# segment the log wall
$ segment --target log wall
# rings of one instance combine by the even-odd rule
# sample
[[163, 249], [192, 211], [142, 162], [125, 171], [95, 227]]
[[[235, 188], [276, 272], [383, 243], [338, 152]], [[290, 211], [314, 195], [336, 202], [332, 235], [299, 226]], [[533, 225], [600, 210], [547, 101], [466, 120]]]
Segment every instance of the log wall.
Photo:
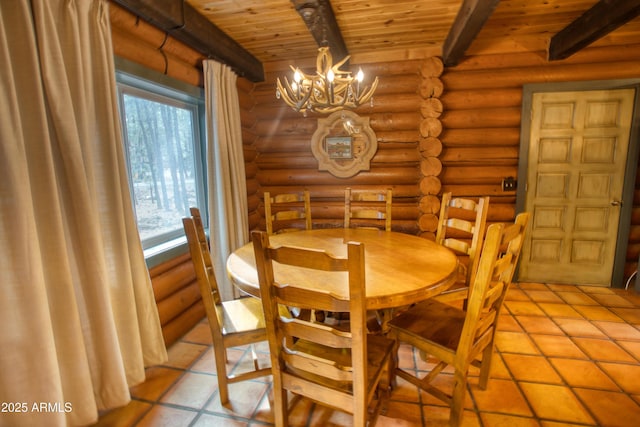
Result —
[[[587, 48], [565, 60], [550, 63], [545, 60], [546, 52], [513, 53], [501, 55], [478, 55], [465, 58], [458, 66], [445, 69], [441, 78], [445, 87], [441, 99], [444, 109], [442, 116], [443, 131], [441, 137], [443, 148], [441, 156], [443, 167], [441, 178], [443, 192], [450, 191], [459, 196], [491, 196], [489, 221], [513, 220], [515, 213], [515, 192], [502, 192], [501, 187], [502, 179], [510, 176], [517, 177], [520, 137], [522, 91], [524, 84], [638, 78], [640, 74], [640, 45], [621, 45], [607, 47]], [[625, 272], [625, 279], [635, 270], [640, 250], [640, 207], [639, 192], [640, 176], [636, 182], [636, 190]]]
[[[251, 204], [256, 210], [251, 212], [251, 228], [265, 229], [263, 195], [265, 191], [275, 194], [303, 189], [309, 189], [312, 200], [313, 227], [342, 227], [344, 218], [344, 189], [349, 186], [355, 190], [393, 188], [392, 226], [394, 230], [415, 234], [419, 231], [418, 224], [421, 172], [421, 157], [418, 148], [420, 139], [419, 128], [421, 99], [416, 90], [420, 83], [420, 60], [408, 60], [389, 63], [361, 64], [367, 78], [379, 77], [379, 84], [372, 104], [363, 105], [355, 111], [358, 115], [370, 117], [370, 126], [377, 136], [378, 150], [371, 162], [370, 170], [361, 172], [350, 178], [338, 178], [325, 171], [318, 171], [318, 162], [313, 156], [311, 148], [311, 138], [317, 127], [317, 119], [325, 116], [310, 114], [306, 117], [301, 113], [296, 112], [275, 97], [276, 78], [290, 74], [289, 64], [265, 64], [266, 81], [256, 84], [253, 93], [256, 103], [254, 111], [256, 120], [254, 129], [256, 158], [254, 167], [255, 173], [255, 194], [250, 195]], [[313, 69], [314, 64], [299, 65], [305, 69]], [[350, 68], [355, 69], [360, 65], [352, 63]]]
[[171, 345], [192, 328], [205, 316], [205, 312], [196, 278], [194, 267], [189, 254], [185, 254], [150, 269], [150, 274], [155, 298], [158, 310], [164, 340], [167, 347]]

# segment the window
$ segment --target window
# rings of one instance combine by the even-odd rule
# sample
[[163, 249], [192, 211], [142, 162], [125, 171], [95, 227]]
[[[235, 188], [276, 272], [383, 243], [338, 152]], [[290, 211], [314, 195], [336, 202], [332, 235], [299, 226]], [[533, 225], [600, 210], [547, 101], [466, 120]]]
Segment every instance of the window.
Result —
[[202, 124], [204, 115], [204, 107], [201, 89], [177, 82], [164, 76], [153, 76], [153, 72], [146, 70], [144, 78], [124, 71], [119, 65], [117, 73], [117, 87], [129, 177], [129, 183], [140, 236], [144, 249], [158, 247], [184, 235], [181, 218], [189, 214], [189, 206], [204, 206], [203, 152], [204, 148]]

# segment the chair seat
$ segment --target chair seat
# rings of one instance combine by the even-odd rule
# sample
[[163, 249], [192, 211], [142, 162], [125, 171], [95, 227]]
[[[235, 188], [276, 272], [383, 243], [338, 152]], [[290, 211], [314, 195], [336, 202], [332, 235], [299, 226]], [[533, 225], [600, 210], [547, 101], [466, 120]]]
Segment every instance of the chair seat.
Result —
[[433, 299], [430, 299], [417, 304], [397, 316], [388, 323], [391, 328], [396, 328], [403, 335], [410, 335], [421, 340], [426, 339], [450, 350], [456, 351], [459, 342], [465, 320], [466, 312], [450, 305]]
[[221, 306], [222, 310], [217, 311], [219, 316], [224, 318], [220, 319], [224, 335], [244, 332], [252, 330], [261, 329], [265, 329], [265, 322], [261, 303], [260, 299], [247, 297], [234, 300], [224, 301]]
[[[225, 301], [221, 304], [222, 310], [218, 310], [218, 318], [222, 321], [223, 335], [227, 335], [247, 332], [257, 330], [262, 330], [258, 332], [264, 333], [265, 323], [264, 315], [261, 301], [257, 298], [249, 297], [240, 298], [240, 299]], [[286, 307], [280, 307], [280, 315], [287, 318], [292, 317]], [[222, 313], [223, 319], [220, 319]]]

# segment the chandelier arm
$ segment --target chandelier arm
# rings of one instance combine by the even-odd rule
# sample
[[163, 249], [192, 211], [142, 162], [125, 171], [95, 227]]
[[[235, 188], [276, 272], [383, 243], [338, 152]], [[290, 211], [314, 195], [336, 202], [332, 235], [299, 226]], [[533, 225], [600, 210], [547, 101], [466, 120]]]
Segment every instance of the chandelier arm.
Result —
[[371, 98], [378, 85], [378, 78], [376, 77], [370, 86], [365, 86], [361, 91], [361, 71], [358, 75], [359, 79], [354, 78], [351, 71], [344, 71], [339, 68], [349, 60], [347, 56], [334, 65], [330, 51], [327, 47], [320, 47], [316, 62], [316, 71], [314, 75], [306, 74], [298, 68], [290, 66], [294, 74], [294, 81], [290, 82], [285, 76], [284, 83], [277, 79], [277, 96], [282, 98], [285, 102], [295, 110], [304, 112], [309, 111], [323, 113], [330, 113], [347, 108], [355, 108]]
[[299, 99], [295, 94], [295, 92], [292, 87], [289, 83], [287, 78], [284, 77], [285, 82], [285, 86], [282, 85], [279, 79], [277, 79], [277, 84], [280, 91], [281, 95], [286, 103], [297, 111], [304, 111], [303, 107], [309, 98], [311, 92], [302, 93], [305, 95]]

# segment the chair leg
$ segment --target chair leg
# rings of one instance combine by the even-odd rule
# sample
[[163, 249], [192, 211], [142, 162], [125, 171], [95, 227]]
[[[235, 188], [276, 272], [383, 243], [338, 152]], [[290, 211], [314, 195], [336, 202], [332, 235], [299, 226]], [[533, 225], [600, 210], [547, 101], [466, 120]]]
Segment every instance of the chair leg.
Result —
[[250, 344], [250, 348], [252, 356], [252, 358], [254, 366], [254, 370], [258, 371], [260, 368], [259, 362], [255, 346], [255, 344]]
[[276, 377], [274, 374], [273, 383], [274, 407], [274, 417], [275, 425], [277, 426], [288, 427], [288, 407], [287, 390], [283, 389], [282, 386], [281, 379]]
[[466, 393], [467, 377], [466, 379], [467, 372], [462, 372], [456, 369], [455, 375], [455, 381], [452, 399], [450, 415], [450, 427], [457, 427], [461, 425]]
[[482, 359], [480, 370], [479, 381], [479, 388], [483, 390], [487, 388], [488, 381], [490, 376], [493, 354], [493, 341], [483, 350]]
[[227, 375], [226, 364], [226, 352], [224, 349], [220, 352], [215, 350], [216, 345], [214, 343], [214, 361], [215, 363], [218, 381], [218, 385], [220, 400], [222, 405], [228, 404], [229, 400], [229, 392]]

